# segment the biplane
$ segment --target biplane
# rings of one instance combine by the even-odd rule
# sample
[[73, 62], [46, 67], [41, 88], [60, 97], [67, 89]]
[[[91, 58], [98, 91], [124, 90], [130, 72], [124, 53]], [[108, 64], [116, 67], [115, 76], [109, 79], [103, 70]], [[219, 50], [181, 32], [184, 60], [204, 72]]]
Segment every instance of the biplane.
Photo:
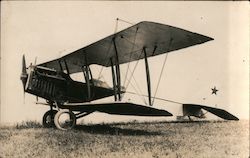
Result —
[[[21, 78], [23, 85], [24, 91], [46, 100], [46, 104], [51, 108], [43, 115], [43, 124], [46, 128], [55, 126], [59, 129], [65, 130], [73, 128], [76, 124], [76, 120], [97, 111], [110, 114], [141, 116], [172, 116], [171, 112], [161, 109], [153, 108], [151, 89], [151, 85], [148, 58], [207, 42], [213, 40], [213, 38], [179, 28], [163, 24], [152, 22], [144, 21], [139, 23], [111, 35], [94, 43], [79, 49], [57, 59], [36, 65], [31, 65], [27, 68], [24, 55], [23, 57]], [[122, 95], [127, 92], [121, 84], [121, 78], [120, 65], [139, 60], [145, 60], [146, 80], [147, 80], [148, 102], [146, 106], [122, 100]], [[224, 110], [217, 108], [202, 105], [188, 104], [183, 104], [183, 112], [184, 116], [194, 116], [200, 118], [205, 118], [202, 109], [207, 111], [227, 120], [238, 120], [238, 118]], [[93, 78], [92, 71], [89, 66], [95, 64], [105, 67], [109, 67], [112, 75], [112, 81], [113, 85], [111, 87], [105, 82], [99, 79]], [[75, 73], [83, 73], [84, 77], [83, 82], [73, 80], [70, 75]], [[114, 101], [110, 102], [94, 103], [95, 100], [114, 96]]]

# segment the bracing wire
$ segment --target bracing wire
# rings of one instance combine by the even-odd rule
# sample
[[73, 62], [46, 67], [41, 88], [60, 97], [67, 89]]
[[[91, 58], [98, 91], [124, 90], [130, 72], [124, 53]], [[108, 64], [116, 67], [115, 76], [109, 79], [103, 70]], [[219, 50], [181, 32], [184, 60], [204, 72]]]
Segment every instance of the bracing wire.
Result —
[[138, 83], [135, 79], [133, 75], [132, 77], [134, 81], [135, 83], [135, 84], [137, 87], [141, 95], [142, 94], [143, 94], [141, 89]]
[[[132, 88], [136, 89], [135, 88], [135, 87], [136, 86], [132, 85], [131, 80], [133, 79], [135, 83], [138, 90], [136, 90], [136, 93], [141, 94], [143, 94], [141, 89], [140, 88], [140, 87], [135, 78], [134, 79], [134, 75], [133, 75], [137, 66], [139, 62], [139, 60], [137, 60], [136, 65], [134, 67], [132, 73], [129, 67], [128, 69], [130, 74], [130, 79], [129, 77], [128, 82], [126, 86], [125, 87], [125, 93], [127, 90], [129, 85], [131, 84]], [[146, 104], [147, 104], [145, 99], [143, 95], [141, 95], [146, 106]], [[139, 57], [141, 56], [142, 52], [141, 50], [141, 53]]]
[[[131, 43], [132, 43], [132, 46], [130, 54], [130, 58], [131, 60], [132, 53], [134, 49], [136, 39], [137, 31], [138, 30], [137, 28], [135, 33], [133, 42], [129, 41], [131, 40], [126, 39], [126, 36], [125, 39], [126, 40]], [[118, 20], [119, 21], [132, 25], [134, 25], [134, 23], [121, 19], [117, 18], [116, 20], [118, 24]], [[123, 85], [125, 85], [126, 79], [127, 79], [128, 69], [130, 65], [130, 63], [129, 61], [125, 75], [124, 81]]]
[[[145, 99], [142, 95], [140, 95], [138, 94], [143, 94], [142, 91], [139, 86], [135, 79], [136, 78], [133, 78], [135, 82], [136, 86], [135, 86], [131, 83], [132, 88], [133, 88], [138, 95], [139, 96], [140, 96], [145, 105], [147, 105], [147, 103]], [[129, 87], [125, 88], [125, 92], [123, 96], [122, 95], [122, 99], [125, 95], [126, 93], [126, 89]], [[122, 71], [120, 72], [124, 75]], [[131, 74], [131, 69], [130, 72]]]
[[[111, 42], [110, 45], [108, 49], [106, 54], [105, 59], [105, 61], [110, 53], [110, 51], [112, 44]], [[101, 77], [102, 71], [103, 73], [104, 66], [101, 66], [101, 68], [99, 72], [98, 79], [102, 78]], [[109, 61], [107, 59], [106, 65]]]
[[[127, 23], [131, 25], [135, 25], [134, 24], [125, 20], [117, 18], [116, 21], [115, 25], [114, 34], [116, 34], [118, 30], [119, 21]], [[111, 42], [107, 52], [106, 55], [105, 60], [107, 58], [110, 53], [111, 45], [112, 47], [112, 42]], [[100, 71], [99, 72], [98, 79], [102, 78], [101, 77], [101, 75], [103, 71], [104, 67], [102, 66]], [[108, 59], [106, 64], [109, 62]], [[102, 75], [103, 79], [104, 79], [104, 78]]]
[[159, 87], [163, 72], [168, 56], [168, 53], [166, 53], [166, 54], [163, 65], [161, 70], [160, 75], [158, 79], [157, 85], [153, 98], [152, 105], [153, 105], [157, 92]]
[[[135, 76], [132, 76], [134, 81], [136, 85], [135, 87], [131, 82], [132, 89], [133, 88], [136, 92], [136, 93], [141, 94], [143, 94], [141, 89], [134, 77]], [[147, 103], [145, 99], [142, 95], [138, 95], [141, 96], [142, 100], [145, 104], [146, 106]], [[125, 92], [123, 96], [122, 95], [122, 99], [125, 95], [126, 93], [126, 91], [128, 87], [125, 87]], [[131, 70], [129, 69], [130, 74], [131, 72]], [[123, 74], [122, 70], [121, 73]]]
[[[136, 38], [137, 33], [138, 29], [137, 28], [134, 36], [134, 39], [132, 45], [133, 43], [131, 50], [129, 60], [131, 59], [132, 53], [134, 50], [134, 49]], [[128, 73], [128, 72], [130, 65], [131, 62], [130, 61], [127, 65], [127, 69], [125, 75], [125, 77], [123, 85], [125, 85]]]
[[[118, 27], [118, 20], [119, 20], [117, 17], [115, 25], [114, 34], [117, 33]], [[112, 44], [112, 40], [106, 54], [105, 59], [105, 61], [110, 53], [110, 51]], [[99, 72], [98, 79], [102, 78], [101, 77], [102, 71], [103, 73], [104, 66], [102, 66], [100, 71]], [[106, 64], [110, 61], [108, 60], [107, 60]]]
[[[147, 105], [147, 102], [146, 99], [144, 97], [146, 97], [142, 95], [142, 93], [140, 94], [140, 92], [138, 92], [137, 88], [131, 83], [131, 86], [136, 91], [136, 93], [131, 92], [130, 94], [135, 94], [141, 97], [142, 100], [146, 106]], [[124, 92], [127, 93], [127, 91]], [[139, 90], [140, 91], [140, 90]]]
[[[125, 87], [125, 91], [127, 89], [130, 83], [136, 68], [140, 60], [137, 60], [136, 65], [135, 65], [131, 74], [128, 80], [128, 82], [126, 86]], [[140, 58], [142, 54], [142, 50], [139, 56], [139, 58]], [[129, 68], [129, 70], [130, 70], [130, 69]]]
[[[160, 100], [173, 103], [178, 104], [179, 104], [183, 105], [184, 104], [176, 101], [174, 101], [170, 100], [157, 97], [152, 97], [155, 98], [153, 99]], [[148, 97], [148, 95], [140, 94], [132, 92], [126, 91], [126, 93], [137, 95], [139, 95]]]
[[[156, 96], [159, 86], [162, 76], [164, 68], [166, 64], [168, 56], [168, 55], [167, 51], [168, 52], [167, 50], [166, 54], [162, 68], [160, 74], [157, 85], [154, 96], [153, 98], [154, 98], [156, 97]], [[170, 47], [172, 43], [173, 39], [171, 37], [169, 43], [168, 47], [170, 50]], [[154, 99], [153, 99], [152, 103], [153, 106], [153, 104], [155, 99]]]
[[132, 25], [134, 25], [134, 23], [121, 19], [117, 18], [116, 20], [118, 21], [118, 20], [126, 23]]

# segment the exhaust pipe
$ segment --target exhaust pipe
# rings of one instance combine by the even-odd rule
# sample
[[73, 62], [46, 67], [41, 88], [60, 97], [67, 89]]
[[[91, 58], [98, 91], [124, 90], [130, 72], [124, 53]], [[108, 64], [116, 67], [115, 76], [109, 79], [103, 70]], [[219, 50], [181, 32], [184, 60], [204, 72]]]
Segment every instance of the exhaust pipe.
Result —
[[25, 92], [25, 87], [27, 82], [28, 74], [27, 75], [26, 64], [25, 57], [23, 54], [22, 63], [22, 72], [20, 78], [22, 82], [24, 90]]

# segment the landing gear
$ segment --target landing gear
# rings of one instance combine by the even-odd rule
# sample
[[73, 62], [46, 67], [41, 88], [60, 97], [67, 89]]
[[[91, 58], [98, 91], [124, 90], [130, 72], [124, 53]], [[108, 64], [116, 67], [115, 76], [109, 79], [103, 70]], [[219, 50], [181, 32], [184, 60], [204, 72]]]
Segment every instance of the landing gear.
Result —
[[42, 123], [45, 128], [50, 128], [55, 127], [54, 120], [54, 118], [57, 112], [57, 110], [50, 110], [46, 112], [43, 117], [43, 122]]
[[55, 116], [54, 119], [54, 123], [57, 128], [61, 130], [68, 130], [73, 128], [76, 124], [76, 118], [75, 114], [71, 111], [67, 109], [63, 109], [59, 111], [58, 111]]
[[190, 115], [188, 115], [189, 121], [193, 121]]

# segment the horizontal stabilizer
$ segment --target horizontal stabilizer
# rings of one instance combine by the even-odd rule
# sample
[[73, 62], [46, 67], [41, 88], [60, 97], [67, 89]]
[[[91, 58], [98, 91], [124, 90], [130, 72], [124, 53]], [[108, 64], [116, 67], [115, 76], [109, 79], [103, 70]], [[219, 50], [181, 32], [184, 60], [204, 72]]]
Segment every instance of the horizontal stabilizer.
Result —
[[197, 107], [197, 108], [199, 107], [217, 116], [226, 120], [239, 120], [237, 117], [222, 109], [211, 107], [201, 105], [191, 104], [184, 104], [182, 105], [193, 107]]
[[122, 102], [111, 102], [109, 103], [100, 103], [96, 104], [92, 103], [85, 104], [87, 103], [79, 104], [71, 104], [61, 105], [61, 107], [59, 108], [69, 109], [73, 111], [90, 112], [94, 112], [96, 111], [111, 114], [125, 115], [142, 116], [173, 116], [172, 114], [165, 110], [158, 109], [141, 105], [136, 104], [132, 103]]

